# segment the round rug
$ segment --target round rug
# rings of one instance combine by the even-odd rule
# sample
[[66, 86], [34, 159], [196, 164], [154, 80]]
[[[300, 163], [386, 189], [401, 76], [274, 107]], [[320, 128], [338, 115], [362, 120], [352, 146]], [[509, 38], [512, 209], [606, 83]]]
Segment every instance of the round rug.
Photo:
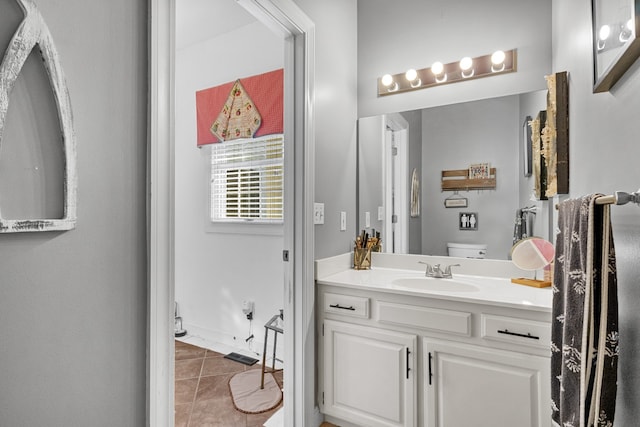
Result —
[[244, 413], [256, 414], [268, 411], [279, 405], [282, 400], [282, 392], [280, 387], [271, 373], [265, 373], [264, 382], [264, 389], [260, 388], [262, 371], [258, 369], [250, 369], [250, 370], [236, 374], [229, 380], [229, 387], [234, 405], [236, 409]]

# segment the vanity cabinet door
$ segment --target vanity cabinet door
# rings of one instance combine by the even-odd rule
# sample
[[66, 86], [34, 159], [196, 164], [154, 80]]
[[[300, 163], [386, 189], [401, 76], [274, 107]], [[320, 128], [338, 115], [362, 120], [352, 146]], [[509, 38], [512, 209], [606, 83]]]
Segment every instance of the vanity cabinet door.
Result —
[[550, 373], [550, 359], [526, 354], [425, 338], [423, 342], [423, 359], [424, 415], [426, 425], [430, 427], [544, 427], [549, 427], [551, 423], [549, 383]]
[[364, 427], [414, 426], [416, 417], [415, 390], [416, 363], [415, 352], [418, 337], [414, 335], [329, 320], [324, 320], [323, 345], [324, 366], [323, 373], [324, 386], [323, 395], [325, 413]]

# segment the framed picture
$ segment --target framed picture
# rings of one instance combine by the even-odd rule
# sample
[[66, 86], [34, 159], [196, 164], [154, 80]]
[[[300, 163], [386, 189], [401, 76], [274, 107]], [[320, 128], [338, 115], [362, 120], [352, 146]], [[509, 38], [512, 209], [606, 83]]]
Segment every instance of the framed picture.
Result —
[[532, 120], [532, 116], [527, 116], [523, 124], [523, 173], [526, 178], [532, 175], [532, 131], [530, 123]]
[[490, 163], [479, 163], [477, 164], [473, 164], [469, 166], [469, 176], [468, 174], [469, 179], [484, 179], [490, 177]]
[[592, 37], [593, 49], [594, 93], [608, 91], [622, 76], [640, 55], [640, 0], [623, 0], [619, 1], [601, 0], [592, 0]]
[[476, 231], [478, 228], [478, 216], [477, 212], [459, 212], [459, 230], [467, 230]]
[[454, 198], [448, 198], [444, 200], [444, 206], [447, 208], [466, 208], [468, 205], [468, 199], [463, 197], [456, 197]]

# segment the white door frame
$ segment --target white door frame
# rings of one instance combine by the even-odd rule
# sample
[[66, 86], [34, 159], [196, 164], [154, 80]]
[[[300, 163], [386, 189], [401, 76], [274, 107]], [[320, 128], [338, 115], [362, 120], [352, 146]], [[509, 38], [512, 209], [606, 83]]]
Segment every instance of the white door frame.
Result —
[[[383, 185], [383, 201], [385, 208], [384, 231], [382, 236], [387, 236], [387, 251], [402, 254], [408, 253], [408, 169], [408, 122], [398, 113], [384, 114], [383, 125]], [[392, 145], [388, 135], [392, 131], [395, 137], [396, 156], [392, 155]], [[396, 224], [391, 221], [394, 214], [398, 216]]]
[[[285, 333], [285, 383], [290, 384], [285, 389], [285, 425], [310, 426], [314, 423], [315, 408], [314, 363], [315, 358], [313, 309], [314, 303], [314, 241], [313, 237], [314, 161], [314, 64], [315, 29], [313, 24], [292, 0], [236, 0], [266, 25], [281, 30], [285, 36], [285, 215], [284, 248], [289, 254], [289, 261], [285, 263], [284, 287]], [[149, 269], [147, 411], [147, 426], [174, 426], [174, 327], [173, 323], [174, 285], [174, 162], [173, 155], [174, 133], [174, 82], [175, 0], [149, 0], [150, 25], [149, 40], [149, 131], [148, 154], [148, 259]]]

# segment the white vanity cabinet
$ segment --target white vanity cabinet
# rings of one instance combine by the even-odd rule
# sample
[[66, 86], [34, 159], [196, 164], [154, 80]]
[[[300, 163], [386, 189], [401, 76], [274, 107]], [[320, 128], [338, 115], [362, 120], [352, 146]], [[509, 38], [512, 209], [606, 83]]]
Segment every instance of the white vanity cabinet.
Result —
[[546, 409], [549, 405], [547, 390], [550, 386], [550, 362], [548, 358], [464, 344], [424, 338], [423, 344], [424, 376], [424, 403], [425, 425], [429, 427], [461, 427], [465, 426], [510, 427], [536, 427], [550, 424], [550, 415]]
[[401, 292], [393, 289], [374, 290], [319, 282], [317, 283], [318, 343], [318, 404], [327, 420], [344, 427], [405, 426], [452, 427], [550, 427], [550, 313], [543, 310], [529, 310], [432, 295]]
[[346, 322], [325, 320], [323, 341], [324, 345], [324, 405], [325, 413], [365, 426], [413, 426], [415, 421], [415, 359], [417, 337], [413, 335], [352, 324]]

